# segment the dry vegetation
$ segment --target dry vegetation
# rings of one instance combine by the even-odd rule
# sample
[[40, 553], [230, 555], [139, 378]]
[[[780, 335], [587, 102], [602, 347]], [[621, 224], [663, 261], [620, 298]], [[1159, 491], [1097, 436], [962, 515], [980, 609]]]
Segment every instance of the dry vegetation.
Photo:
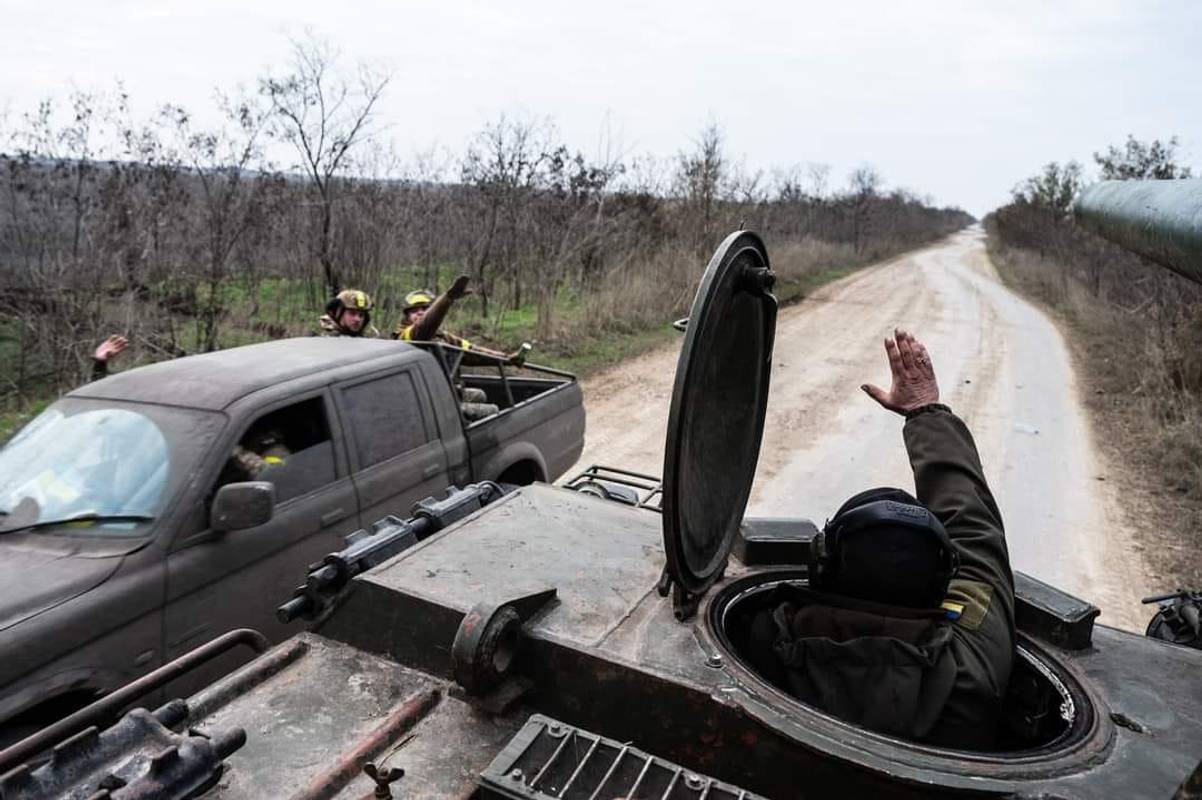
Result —
[[[1134, 525], [1149, 538], [1132, 541], [1132, 553], [1140, 553], [1165, 588], [1202, 586], [1202, 353], [1196, 344], [1202, 339], [1202, 288], [1076, 227], [1066, 212], [1082, 181], [1079, 166], [1050, 164], [1041, 174], [1016, 189], [1013, 202], [986, 218], [991, 255], [1005, 282], [1042, 302], [1076, 334], [1069, 337], [1082, 372], [1086, 400], [1109, 460], [1121, 469], [1107, 479], [1117, 480]], [[1124, 149], [1114, 148], [1096, 156], [1104, 178], [1187, 177], [1189, 173], [1173, 164], [1174, 142], [1145, 145], [1130, 139]]]
[[124, 365], [312, 331], [326, 299], [341, 286], [362, 287], [377, 298], [374, 324], [388, 331], [399, 316], [398, 300], [408, 288], [443, 288], [457, 272], [471, 273], [477, 293], [457, 311], [453, 327], [490, 341], [535, 340], [541, 359], [586, 369], [645, 346], [686, 310], [698, 276], [715, 244], [743, 222], [769, 240], [785, 298], [861, 264], [931, 240], [966, 224], [970, 217], [957, 209], [940, 209], [903, 190], [884, 192], [881, 177], [867, 167], [853, 173], [845, 190], [831, 191], [821, 165], [750, 174], [724, 152], [721, 130], [713, 123], [672, 159], [588, 157], [565, 146], [550, 123], [502, 118], [485, 126], [462, 154], [434, 151], [400, 158], [376, 128], [375, 110], [389, 77], [365, 67], [343, 72], [328, 45], [299, 42], [288, 70], [262, 78], [254, 92], [219, 97], [219, 124], [203, 125], [187, 110], [170, 104], [150, 119], [135, 119], [126, 97], [75, 92], [66, 104], [50, 102], [0, 128], [0, 351], [5, 367], [0, 394], [8, 425], [84, 378], [94, 344], [107, 333], [122, 332], [134, 341]]

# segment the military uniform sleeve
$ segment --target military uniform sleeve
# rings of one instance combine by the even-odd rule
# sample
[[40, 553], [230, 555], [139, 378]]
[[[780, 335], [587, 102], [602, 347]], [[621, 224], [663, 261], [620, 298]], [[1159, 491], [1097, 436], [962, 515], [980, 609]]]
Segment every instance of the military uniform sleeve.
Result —
[[917, 498], [941, 520], [960, 556], [960, 570], [949, 586], [947, 600], [962, 612], [953, 624], [958, 667], [955, 688], [941, 716], [938, 730], [931, 739], [952, 746], [989, 746], [997, 727], [1013, 663], [1015, 631], [1013, 581], [1001, 514], [985, 479], [976, 446], [965, 424], [948, 409], [937, 408], [915, 415], [905, 424], [904, 437], [914, 474]]
[[93, 357], [91, 372], [89, 381], [96, 381], [107, 377], [108, 373], [108, 367], [107, 362]]
[[996, 593], [1013, 595], [1013, 582], [1001, 515], [986, 481], [974, 441], [965, 424], [952, 412], [940, 409], [919, 414], [906, 421], [904, 437], [914, 474], [917, 498], [939, 518], [959, 551], [961, 560], [960, 577], [986, 583]]

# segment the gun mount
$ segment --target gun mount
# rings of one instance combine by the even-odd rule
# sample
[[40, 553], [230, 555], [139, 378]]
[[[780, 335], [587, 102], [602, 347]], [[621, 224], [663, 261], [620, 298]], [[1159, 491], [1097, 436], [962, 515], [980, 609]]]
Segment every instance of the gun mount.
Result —
[[417, 503], [412, 518], [404, 521], [390, 515], [374, 523], [370, 531], [360, 530], [347, 537], [347, 547], [326, 557], [310, 567], [306, 582], [295, 590], [293, 598], [277, 608], [277, 618], [283, 623], [291, 622], [299, 617], [311, 621], [328, 612], [337, 598], [353, 577], [379, 564], [438, 531], [480, 509], [504, 493], [498, 484], [487, 482], [460, 488], [448, 487], [446, 498], [439, 500], [431, 497]]

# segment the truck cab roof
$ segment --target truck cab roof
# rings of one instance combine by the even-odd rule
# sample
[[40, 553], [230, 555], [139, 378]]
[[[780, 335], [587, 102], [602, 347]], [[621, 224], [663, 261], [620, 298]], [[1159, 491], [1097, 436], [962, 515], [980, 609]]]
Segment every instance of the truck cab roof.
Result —
[[102, 399], [137, 401], [219, 411], [251, 393], [305, 376], [313, 376], [315, 385], [421, 357], [419, 349], [402, 342], [376, 339], [337, 337], [298, 337], [245, 346], [161, 362], [125, 371], [77, 388], [68, 396]]

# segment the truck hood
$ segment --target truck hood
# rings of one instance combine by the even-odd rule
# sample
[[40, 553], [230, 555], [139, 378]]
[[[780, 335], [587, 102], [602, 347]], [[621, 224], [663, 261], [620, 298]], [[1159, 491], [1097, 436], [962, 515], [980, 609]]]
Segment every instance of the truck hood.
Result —
[[[34, 616], [95, 588], [111, 576], [122, 561], [124, 553], [120, 547], [98, 552], [59, 546], [40, 546], [15, 533], [0, 537], [0, 631], [6, 630]], [[7, 536], [20, 537], [15, 541], [7, 541]]]

